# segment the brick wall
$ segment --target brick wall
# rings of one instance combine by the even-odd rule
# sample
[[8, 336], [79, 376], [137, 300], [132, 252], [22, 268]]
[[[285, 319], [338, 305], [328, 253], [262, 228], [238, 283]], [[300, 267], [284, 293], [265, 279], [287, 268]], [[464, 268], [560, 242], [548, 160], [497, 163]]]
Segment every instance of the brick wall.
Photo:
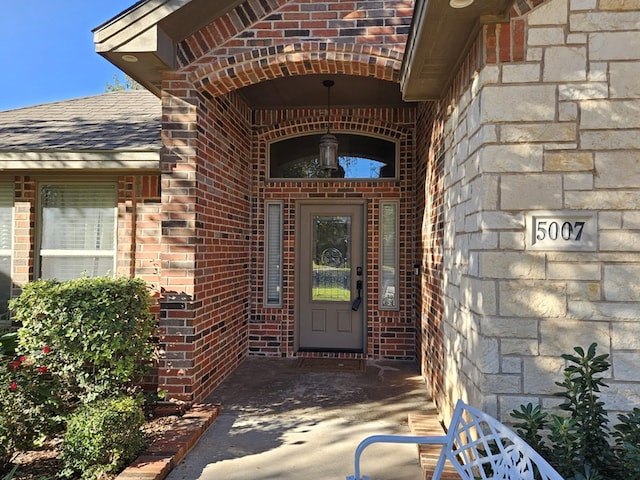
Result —
[[[367, 351], [362, 355], [353, 356], [406, 360], [415, 358], [415, 325], [411, 314], [413, 252], [411, 219], [413, 210], [413, 127], [415, 122], [413, 109], [332, 109], [331, 116], [336, 119], [333, 129], [359, 134], [383, 135], [388, 139], [399, 143], [399, 178], [395, 179], [318, 181], [319, 182], [268, 180], [266, 155], [268, 142], [290, 134], [323, 133], [326, 109], [307, 109], [280, 111], [268, 110], [255, 112], [255, 126], [257, 133], [254, 148], [253, 192], [254, 234], [252, 271], [254, 275], [252, 283], [253, 301], [251, 317], [249, 349], [253, 355], [286, 356], [301, 355], [295, 351], [295, 288], [296, 200], [367, 200], [367, 230], [366, 234], [367, 256]], [[401, 246], [399, 259], [400, 307], [398, 311], [380, 310], [379, 305], [379, 216], [380, 201], [399, 200], [401, 229], [399, 241]], [[284, 272], [283, 306], [276, 308], [265, 308], [263, 287], [264, 253], [264, 200], [284, 200]]]
[[[296, 131], [301, 134], [320, 131], [325, 122], [322, 110], [252, 112], [235, 91], [245, 86], [284, 76], [324, 73], [361, 75], [397, 82], [413, 9], [411, 0], [375, 2], [248, 0], [180, 43], [177, 52], [178, 70], [163, 78], [162, 230], [161, 263], [161, 339], [166, 351], [160, 367], [160, 387], [168, 390], [173, 398], [189, 400], [203, 398], [250, 352], [262, 355], [292, 355], [294, 351], [293, 289], [287, 288], [284, 309], [264, 311], [261, 290], [263, 201], [267, 198], [285, 199], [285, 245], [289, 250], [286, 267], [288, 285], [293, 285], [294, 200], [301, 198], [352, 198], [371, 199], [368, 215], [371, 232], [377, 232], [377, 209], [380, 198], [404, 198], [401, 214], [406, 219], [411, 213], [410, 180], [412, 142], [411, 131], [412, 113], [374, 109], [341, 112], [341, 127], [353, 130], [374, 133], [401, 140], [404, 163], [401, 181], [343, 183], [326, 188], [319, 184], [303, 189], [294, 182], [264, 182], [266, 141]], [[407, 309], [382, 315], [372, 306], [371, 338], [377, 335], [375, 354], [392, 358], [414, 358], [413, 334], [414, 326]], [[411, 244], [403, 248], [402, 264], [412, 264]], [[370, 282], [370, 302], [376, 302], [377, 285]], [[384, 182], [384, 194], [374, 191]]]
[[[638, 170], [640, 92], [637, 80], [640, 69], [640, 7], [636, 2], [551, 0], [542, 2], [519, 2], [509, 21], [484, 26], [469, 60], [471, 79], [452, 86], [449, 97], [439, 104], [445, 121], [444, 227], [442, 239], [445, 257], [443, 283], [445, 317], [443, 327], [445, 384], [437, 396], [446, 408], [459, 396], [506, 420], [511, 409], [528, 402], [550, 405], [557, 401], [551, 395], [564, 367], [560, 354], [570, 352], [574, 346], [598, 342], [600, 353], [611, 353], [610, 389], [603, 393], [610, 410], [628, 410], [640, 400], [640, 379], [634, 366], [640, 361], [639, 325], [640, 261], [637, 205], [640, 185]], [[596, 246], [580, 251], [560, 250], [554, 246], [536, 249], [530, 247], [532, 216], [547, 211], [568, 215], [584, 212], [592, 215]]]

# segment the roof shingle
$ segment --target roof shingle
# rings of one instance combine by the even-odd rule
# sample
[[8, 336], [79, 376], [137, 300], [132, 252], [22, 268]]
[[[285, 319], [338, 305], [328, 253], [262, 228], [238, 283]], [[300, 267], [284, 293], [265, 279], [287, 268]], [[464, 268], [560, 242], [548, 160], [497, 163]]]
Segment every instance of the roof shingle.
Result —
[[158, 150], [161, 146], [161, 101], [150, 92], [143, 90], [131, 90], [111, 92], [99, 95], [51, 103], [0, 112], [0, 151], [87, 150], [101, 151], [118, 150]]

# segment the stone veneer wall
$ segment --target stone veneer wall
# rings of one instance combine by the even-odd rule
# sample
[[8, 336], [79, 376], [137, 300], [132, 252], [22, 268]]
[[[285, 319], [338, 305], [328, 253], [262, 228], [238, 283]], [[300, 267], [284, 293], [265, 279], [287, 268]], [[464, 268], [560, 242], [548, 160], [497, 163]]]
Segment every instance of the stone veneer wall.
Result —
[[[610, 410], [629, 410], [640, 403], [640, 164], [640, 4], [637, 0], [550, 0], [539, 5], [519, 2], [506, 23], [485, 25], [470, 58], [479, 68], [471, 82], [453, 85], [450, 101], [439, 104], [445, 123], [443, 262], [444, 321], [442, 325], [443, 385], [435, 394], [445, 415], [457, 398], [462, 398], [503, 419], [522, 403], [556, 404], [552, 393], [565, 365], [559, 355], [597, 341], [600, 353], [611, 353], [610, 388], [602, 394]], [[595, 246], [589, 251], [531, 250], [527, 245], [531, 215], [545, 211], [594, 214]]]

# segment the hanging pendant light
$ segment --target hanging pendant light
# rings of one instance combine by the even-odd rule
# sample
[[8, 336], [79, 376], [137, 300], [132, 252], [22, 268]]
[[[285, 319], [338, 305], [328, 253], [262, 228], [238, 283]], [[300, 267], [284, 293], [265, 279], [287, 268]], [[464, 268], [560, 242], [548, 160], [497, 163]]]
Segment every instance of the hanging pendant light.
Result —
[[334, 81], [330, 80], [324, 80], [323, 84], [327, 89], [327, 133], [322, 136], [319, 145], [319, 160], [320, 166], [323, 170], [331, 172], [338, 169], [338, 142], [336, 137], [330, 133], [330, 88], [334, 85]]

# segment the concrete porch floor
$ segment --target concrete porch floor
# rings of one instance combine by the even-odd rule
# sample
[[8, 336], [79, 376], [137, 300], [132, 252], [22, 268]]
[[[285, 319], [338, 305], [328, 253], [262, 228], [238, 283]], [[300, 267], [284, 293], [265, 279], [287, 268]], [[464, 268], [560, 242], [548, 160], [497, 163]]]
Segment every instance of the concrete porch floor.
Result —
[[[414, 364], [383, 361], [369, 361], [365, 372], [310, 371], [297, 368], [295, 359], [277, 359], [249, 357], [206, 401], [221, 404], [222, 410], [212, 426], [205, 432], [196, 445], [167, 476], [167, 480], [261, 480], [342, 479], [353, 474], [353, 456], [356, 446], [364, 437], [374, 434], [410, 434], [407, 419], [409, 412], [436, 415], [428, 391]], [[418, 461], [418, 454], [416, 445], [372, 445], [362, 454], [361, 473], [380, 480], [417, 480], [423, 478]]]

